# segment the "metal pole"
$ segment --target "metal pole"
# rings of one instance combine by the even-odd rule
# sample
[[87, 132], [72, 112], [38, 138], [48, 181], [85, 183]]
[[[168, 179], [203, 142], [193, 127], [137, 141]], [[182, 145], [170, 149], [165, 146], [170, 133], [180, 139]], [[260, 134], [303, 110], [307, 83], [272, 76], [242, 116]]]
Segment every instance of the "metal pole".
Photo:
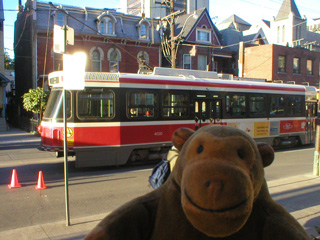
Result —
[[[67, 132], [67, 107], [66, 102], [67, 104], [66, 97], [66, 91], [67, 90], [63, 89], [63, 109], [64, 115], [63, 113], [64, 125], [64, 172], [65, 192], [65, 201], [66, 221], [66, 226], [70, 226], [69, 206], [69, 200], [68, 181], [68, 159]], [[65, 47], [64, 51], [66, 52], [66, 48], [67, 42], [66, 44], [67, 32], [67, 27], [68, 26], [64, 25], [64, 41]]]
[[70, 226], [69, 206], [69, 202], [68, 179], [68, 158], [67, 139], [67, 119], [66, 114], [67, 116], [66, 105], [66, 90], [63, 89], [63, 109], [64, 115], [63, 113], [64, 123], [64, 173], [65, 191], [65, 201], [66, 219], [66, 226]]
[[[320, 122], [319, 115], [320, 113], [317, 111], [316, 128], [316, 138], [315, 147], [314, 156], [313, 171], [313, 175], [318, 176], [319, 176], [319, 166], [320, 162], [319, 160], [320, 142]], [[319, 82], [319, 92], [317, 94], [317, 98], [319, 101], [320, 87], [320, 79]], [[318, 105], [316, 105], [318, 109], [317, 110], [319, 110]]]

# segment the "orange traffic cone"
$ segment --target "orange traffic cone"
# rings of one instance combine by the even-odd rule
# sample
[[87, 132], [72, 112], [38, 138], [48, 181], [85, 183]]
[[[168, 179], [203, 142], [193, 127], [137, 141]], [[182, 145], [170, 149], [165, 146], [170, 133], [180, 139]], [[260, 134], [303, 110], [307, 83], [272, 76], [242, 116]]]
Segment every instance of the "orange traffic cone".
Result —
[[38, 178], [38, 183], [36, 187], [34, 188], [37, 190], [45, 189], [47, 188], [44, 182], [43, 174], [42, 171], [39, 171]]
[[16, 169], [13, 169], [12, 171], [11, 184], [9, 185], [8, 186], [9, 189], [14, 188], [18, 188], [22, 186], [19, 184], [18, 177], [16, 171]]

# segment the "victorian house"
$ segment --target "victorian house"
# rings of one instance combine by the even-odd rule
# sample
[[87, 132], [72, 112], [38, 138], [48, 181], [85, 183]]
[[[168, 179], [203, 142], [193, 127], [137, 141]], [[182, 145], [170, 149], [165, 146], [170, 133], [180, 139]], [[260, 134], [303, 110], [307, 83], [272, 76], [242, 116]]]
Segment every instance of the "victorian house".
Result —
[[66, 52], [71, 54], [75, 52], [86, 52], [87, 58], [86, 71], [93, 72], [123, 72], [136, 73], [141, 65], [148, 66], [160, 66], [160, 60], [159, 56], [160, 46], [160, 42], [159, 35], [156, 30], [156, 23], [143, 15], [137, 16], [120, 13], [112, 9], [108, 9], [83, 8], [71, 6], [46, 3], [35, 0], [27, 0], [24, 7], [21, 6], [15, 25], [15, 41], [16, 79], [16, 90], [17, 98], [21, 98], [21, 96], [31, 88], [35, 88], [38, 86], [46, 86], [45, 82], [47, 74], [53, 71], [63, 70], [62, 55], [53, 51], [53, 33], [54, 25], [58, 25], [62, 28], [66, 26], [74, 29], [74, 45], [66, 45]]

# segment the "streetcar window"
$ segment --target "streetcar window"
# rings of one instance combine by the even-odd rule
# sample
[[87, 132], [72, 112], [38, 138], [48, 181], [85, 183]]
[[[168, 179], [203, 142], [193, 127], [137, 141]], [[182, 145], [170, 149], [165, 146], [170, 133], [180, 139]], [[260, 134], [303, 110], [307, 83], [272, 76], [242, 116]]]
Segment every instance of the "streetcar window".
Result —
[[228, 116], [235, 117], [245, 117], [246, 111], [246, 99], [244, 95], [227, 95], [226, 98], [226, 113]]
[[189, 98], [188, 93], [167, 93], [163, 95], [162, 108], [162, 113], [163, 117], [171, 117], [175, 118], [186, 117], [188, 116]]
[[285, 98], [281, 96], [271, 96], [270, 115], [275, 117], [280, 116], [284, 116], [285, 114]]
[[92, 90], [79, 91], [77, 95], [77, 115], [79, 119], [94, 120], [110, 119], [114, 117], [114, 94], [112, 91], [108, 90], [103, 91], [103, 90], [96, 91]]
[[151, 92], [128, 92], [127, 95], [127, 114], [129, 118], [146, 118], [155, 117], [157, 116], [156, 107], [157, 100], [157, 96], [155, 93]]
[[[47, 104], [43, 117], [44, 120], [48, 120], [63, 121], [63, 90], [59, 89], [52, 89]], [[71, 116], [70, 105], [71, 107], [71, 93], [68, 91], [66, 91], [66, 95], [67, 99], [66, 102], [67, 106], [66, 110], [67, 114], [67, 118], [70, 118]]]
[[288, 96], [288, 100], [287, 104], [288, 106], [287, 113], [288, 111], [288, 116], [302, 116], [303, 111], [302, 98], [298, 96]]
[[250, 113], [249, 111], [250, 116], [261, 116], [266, 114], [265, 101], [265, 97], [261, 96], [253, 96], [249, 98], [249, 105]]

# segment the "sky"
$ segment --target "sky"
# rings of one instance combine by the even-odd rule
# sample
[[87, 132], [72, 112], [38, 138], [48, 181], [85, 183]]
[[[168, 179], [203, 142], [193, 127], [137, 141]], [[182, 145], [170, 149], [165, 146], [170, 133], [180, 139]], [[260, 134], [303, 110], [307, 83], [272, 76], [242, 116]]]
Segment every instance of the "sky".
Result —
[[[244, 20], [252, 24], [262, 19], [268, 20], [270, 21], [277, 15], [283, 1], [283, 0], [228, 0], [209, 0], [210, 3], [209, 10], [210, 15], [214, 23], [218, 23], [232, 15], [235, 14]], [[16, 11], [19, 0], [3, 0], [5, 20], [4, 25], [4, 43], [5, 51], [7, 51], [11, 58], [14, 58], [13, 50], [14, 48], [13, 44], [14, 38], [14, 23], [18, 12]], [[124, 0], [55, 0], [57, 1], [51, 0], [49, 1], [43, 0], [40, 2], [51, 2], [56, 5], [60, 4], [80, 7], [107, 8], [115, 8], [120, 12]], [[308, 21], [314, 18], [320, 18], [320, 0], [294, 0], [297, 6], [301, 16], [306, 16]], [[25, 0], [21, 0], [24, 6]]]

